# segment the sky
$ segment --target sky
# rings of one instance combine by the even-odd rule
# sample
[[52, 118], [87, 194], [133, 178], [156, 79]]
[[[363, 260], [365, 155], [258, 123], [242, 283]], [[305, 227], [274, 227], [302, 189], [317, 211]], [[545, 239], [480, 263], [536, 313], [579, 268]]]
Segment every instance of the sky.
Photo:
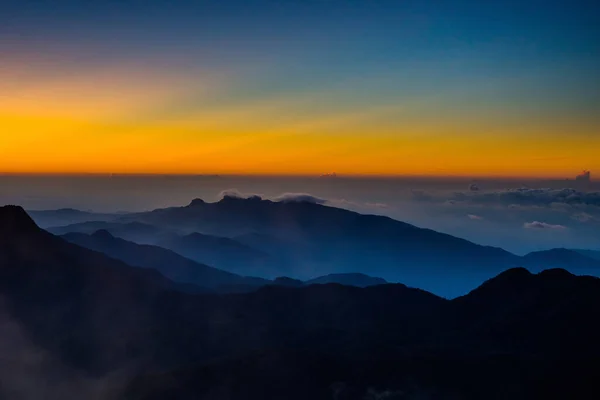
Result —
[[343, 0], [198, 0], [194, 1], [126, 0], [3, 0], [0, 4], [0, 173], [109, 173], [315, 175], [334, 172], [344, 175], [393, 175], [491, 177], [572, 177], [583, 169], [600, 170], [600, 3], [593, 1]]

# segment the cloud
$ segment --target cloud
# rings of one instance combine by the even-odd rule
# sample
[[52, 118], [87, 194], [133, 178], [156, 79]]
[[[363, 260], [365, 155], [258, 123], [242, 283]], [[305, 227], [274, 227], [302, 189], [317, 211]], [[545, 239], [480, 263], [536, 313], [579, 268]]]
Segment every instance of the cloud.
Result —
[[[379, 202], [359, 202], [343, 199], [329, 199], [302, 192], [286, 192], [274, 197], [269, 197], [269, 199], [275, 202], [288, 203], [302, 203], [302, 202], [322, 205], [326, 204], [333, 207], [350, 209], [361, 212], [369, 210], [388, 209], [388, 204]], [[220, 191], [218, 199], [231, 198], [241, 199], [262, 200], [267, 198], [259, 194], [242, 192], [234, 188]]]
[[473, 214], [468, 214], [467, 217], [472, 220], [483, 220], [484, 218], [480, 216]]
[[469, 190], [472, 191], [479, 191], [480, 189], [478, 185], [476, 184], [472, 184], [469, 186]]
[[258, 200], [262, 200], [262, 196], [258, 194], [252, 193], [244, 193], [234, 188], [230, 189], [227, 189], [220, 192], [218, 196], [219, 199], [229, 198], [248, 199]]
[[566, 230], [567, 228], [566, 226], [562, 225], [558, 225], [546, 223], [545, 222], [533, 221], [534, 222], [524, 223], [523, 227], [526, 229], [534, 229], [555, 230]]
[[324, 204], [329, 201], [326, 199], [320, 198], [307, 193], [284, 193], [279, 196], [273, 199], [273, 201], [286, 203], [295, 202], [304, 202], [316, 204]]
[[590, 222], [596, 222], [600, 221], [600, 219], [597, 217], [588, 213], [584, 212], [580, 212], [572, 215], [572, 219], [576, 220], [583, 223]]
[[469, 192], [455, 192], [449, 196], [447, 195], [437, 195], [422, 191], [413, 191], [412, 194], [414, 199], [418, 201], [435, 201], [443, 203], [448, 202], [481, 205], [501, 205], [514, 208], [517, 207], [550, 207], [573, 206], [589, 206], [600, 207], [600, 192], [584, 192], [569, 188], [558, 189], [544, 188], [539, 189], [523, 188], [519, 188], [483, 193], [477, 190], [469, 190]]
[[377, 208], [388, 208], [389, 206], [388, 204], [384, 203], [375, 202], [375, 203], [370, 202], [366, 202], [365, 205], [366, 207]]

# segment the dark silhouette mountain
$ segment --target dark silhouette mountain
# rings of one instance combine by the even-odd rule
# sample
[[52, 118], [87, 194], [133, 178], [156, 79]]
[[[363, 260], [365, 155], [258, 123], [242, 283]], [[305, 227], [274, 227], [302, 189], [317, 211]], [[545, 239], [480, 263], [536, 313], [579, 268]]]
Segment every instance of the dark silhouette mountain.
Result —
[[114, 236], [141, 244], [154, 244], [162, 238], [175, 234], [172, 232], [152, 225], [136, 222], [124, 223], [104, 221], [88, 221], [62, 226], [58, 226], [47, 228], [48, 231], [56, 235], [64, 235], [70, 233], [79, 233], [92, 234], [99, 230], [104, 230], [109, 232]]
[[[77, 246], [38, 228], [20, 207], [4, 207], [0, 209], [0, 319], [18, 327], [33, 347], [22, 354], [42, 354], [47, 373], [36, 381], [30, 375], [26, 387], [43, 387], [42, 395], [29, 398], [67, 398], [73, 395], [51, 396], [54, 380], [75, 388], [92, 380], [102, 387], [126, 387], [101, 399], [264, 399], [268, 398], [309, 399], [443, 398], [466, 399], [598, 398], [600, 372], [594, 367], [600, 359], [600, 279], [573, 275], [559, 268], [532, 274], [524, 269], [512, 269], [497, 275], [466, 295], [451, 301], [396, 283], [361, 288], [335, 284], [292, 286], [268, 285], [247, 294], [189, 294], [176, 289], [180, 287], [152, 270], [133, 267], [94, 251]], [[0, 398], [25, 398], [5, 377], [23, 357], [7, 358], [5, 351], [0, 359]], [[4, 334], [0, 336], [1, 349], [12, 349], [21, 343]], [[56, 374], [65, 367], [78, 373]]]
[[[600, 344], [594, 339], [600, 332], [600, 324], [594, 322], [600, 313], [597, 307], [599, 297], [600, 278], [585, 276], [576, 276], [563, 269], [546, 270], [534, 275], [523, 268], [509, 270], [486, 282], [465, 296], [452, 301], [454, 311], [446, 314], [448, 320], [447, 327], [453, 326], [460, 331], [461, 346], [472, 350], [478, 347], [499, 353], [525, 353], [533, 357], [543, 357], [546, 352], [550, 351], [558, 357], [568, 358], [575, 354], [589, 354], [600, 355]], [[464, 342], [468, 337], [469, 343]]]
[[379, 285], [388, 283], [387, 281], [381, 278], [377, 278], [369, 276], [364, 274], [358, 273], [347, 273], [343, 274], [332, 274], [320, 277], [310, 280], [306, 281], [305, 284], [323, 284], [336, 283], [349, 286], [363, 287]]
[[364, 287], [386, 284], [389, 283], [381, 278], [371, 277], [367, 275], [358, 273], [348, 273], [346, 274], [332, 274], [315, 278], [305, 281], [298, 280], [287, 277], [279, 277], [273, 280], [272, 284], [281, 286], [296, 287], [319, 284], [338, 284], [347, 286]]
[[[204, 361], [218, 357], [243, 354], [257, 349], [286, 346], [294, 347], [306, 342], [321, 348], [331, 341], [342, 343], [366, 332], [352, 332], [355, 318], [366, 321], [383, 316], [385, 307], [393, 301], [399, 306], [389, 317], [393, 320], [404, 320], [442, 303], [441, 299], [428, 293], [398, 285], [388, 285], [388, 289], [372, 292], [336, 285], [318, 285], [299, 289], [276, 286], [269, 286], [247, 295], [190, 295], [174, 289], [181, 288], [153, 270], [132, 267], [94, 251], [77, 246], [38, 228], [20, 207], [5, 207], [0, 209], [0, 298], [11, 320], [22, 328], [38, 347], [66, 365], [88, 373], [104, 373], [124, 367], [146, 370]], [[120, 241], [102, 231], [98, 236], [107, 241]]]
[[238, 285], [254, 287], [263, 285], [269, 282], [263, 279], [244, 277], [204, 265], [184, 257], [172, 251], [157, 246], [136, 244], [113, 236], [107, 230], [100, 230], [90, 235], [79, 233], [70, 233], [62, 236], [65, 240], [90, 249], [104, 253], [111, 257], [121, 260], [133, 266], [155, 269], [168, 278], [176, 282], [193, 284], [208, 289], [216, 289], [229, 286]]
[[600, 273], [600, 260], [595, 259], [577, 251], [561, 248], [558, 248], [549, 250], [534, 252], [528, 254], [523, 257], [523, 265], [530, 269], [539, 271], [551, 268], [563, 268], [575, 273], [596, 275]]
[[[283, 275], [304, 279], [328, 273], [342, 273], [358, 271], [393, 281], [400, 281], [448, 295], [462, 294], [476, 283], [488, 278], [509, 267], [519, 265], [520, 258], [498, 248], [477, 245], [471, 242], [427, 229], [423, 229], [382, 216], [364, 215], [342, 209], [306, 202], [275, 202], [258, 198], [242, 199], [234, 197], [224, 197], [221, 201], [214, 203], [196, 202], [184, 207], [176, 207], [123, 216], [124, 221], [138, 221], [167, 228], [192, 230], [209, 234], [230, 237], [263, 251], [281, 261], [281, 269], [275, 276]], [[431, 280], [432, 274], [438, 275], [441, 279]], [[460, 282], [466, 282], [464, 287], [457, 290]]]
[[305, 282], [295, 279], [287, 277], [277, 277], [277, 278], [273, 280], [273, 284], [282, 286], [295, 287], [300, 287], [305, 285]]
[[147, 331], [154, 312], [151, 307], [165, 294], [191, 288], [176, 284], [153, 270], [136, 268], [102, 254], [67, 242], [39, 228], [20, 206], [0, 206], [0, 295], [3, 317], [21, 328], [36, 347], [55, 355], [65, 365], [103, 371], [110, 367], [131, 361], [141, 355], [140, 349], [148, 346]]
[[275, 259], [265, 252], [251, 248], [233, 239], [197, 233], [193, 233], [185, 236], [171, 235], [160, 240], [156, 244], [162, 247], [170, 249], [180, 254], [193, 260], [215, 266], [221, 269], [241, 274], [256, 274], [261, 276], [270, 277], [276, 276], [281, 267], [280, 267]]
[[[600, 315], [600, 280], [592, 277], [577, 277], [562, 270], [549, 270], [536, 275], [519, 268], [504, 272], [465, 296], [426, 309], [428, 318], [403, 319], [410, 325], [395, 326], [402, 319], [388, 319], [397, 307], [410, 299], [390, 298], [389, 312], [365, 319], [332, 312], [340, 306], [334, 302], [319, 300], [320, 306], [337, 316], [348, 318], [346, 328], [356, 332], [366, 328], [368, 343], [364, 341], [328, 342], [327, 348], [314, 345], [273, 350], [269, 349], [239, 358], [219, 360], [162, 374], [143, 376], [133, 381], [126, 392], [126, 398], [147, 400], [168, 397], [177, 399], [218, 398], [253, 399], [273, 398], [300, 399], [414, 399], [419, 398], [446, 399], [511, 399], [564, 398], [595, 399], [600, 392], [596, 382], [600, 373], [594, 366], [600, 359], [600, 345], [596, 339], [600, 331], [600, 324], [595, 322]], [[389, 293], [391, 284], [355, 290], [362, 295], [366, 293]], [[316, 285], [302, 289], [287, 289], [287, 294], [322, 288]], [[358, 322], [377, 325], [379, 330], [371, 330]], [[328, 284], [322, 289], [348, 290]]]

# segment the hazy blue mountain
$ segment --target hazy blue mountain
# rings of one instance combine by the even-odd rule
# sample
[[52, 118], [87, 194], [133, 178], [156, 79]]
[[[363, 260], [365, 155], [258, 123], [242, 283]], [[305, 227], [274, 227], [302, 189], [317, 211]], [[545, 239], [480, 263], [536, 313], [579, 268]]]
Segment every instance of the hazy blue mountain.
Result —
[[594, 258], [575, 250], [559, 248], [543, 251], [533, 252], [528, 254], [523, 257], [523, 265], [532, 270], [538, 271], [551, 268], [563, 268], [575, 273], [596, 275], [600, 274], [600, 260]]
[[[388, 281], [400, 281], [415, 287], [421, 287], [447, 297], [455, 297], [463, 294], [479, 283], [508, 268], [522, 266], [538, 271], [548, 268], [564, 268], [573, 272], [597, 275], [600, 271], [598, 260], [592, 260], [589, 254], [562, 249], [533, 253], [520, 257], [495, 247], [483, 246], [445, 234], [421, 228], [386, 217], [360, 214], [346, 210], [312, 203], [295, 201], [275, 202], [254, 197], [247, 199], [227, 196], [218, 202], [207, 203], [197, 198], [188, 205], [119, 216], [117, 223], [104, 223], [115, 236], [122, 235], [130, 240], [158, 244], [199, 262], [244, 275], [252, 275], [272, 279], [279, 276], [288, 276], [295, 279], [308, 280], [328, 274], [357, 272], [380, 277]], [[84, 230], [101, 226], [97, 222], [67, 228]], [[160, 232], [195, 232], [188, 235], [164, 234]]]
[[266, 284], [268, 281], [258, 278], [245, 277], [204, 265], [184, 257], [170, 250], [151, 245], [141, 245], [115, 237], [105, 230], [101, 230], [90, 235], [79, 233], [70, 233], [62, 236], [65, 240], [90, 249], [104, 253], [111, 257], [121, 260], [133, 266], [155, 269], [168, 278], [176, 282], [193, 284], [205, 288], [218, 290], [219, 288], [237, 285], [254, 287]]
[[128, 215], [122, 218], [126, 221], [136, 221], [174, 229], [184, 229], [216, 235], [234, 237], [238, 241], [269, 254], [279, 261], [280, 269], [275, 276], [285, 275], [304, 280], [332, 273], [358, 272], [381, 277], [389, 281], [402, 281], [414, 286], [424, 287], [437, 293], [452, 296], [463, 294], [469, 288], [503, 270], [520, 264], [520, 258], [499, 248], [478, 245], [449, 235], [418, 227], [382, 216], [364, 215], [346, 210], [307, 202], [275, 202], [258, 198], [242, 199], [234, 197], [225, 197], [220, 202], [210, 203], [195, 201], [184, 207], [175, 207]]
[[120, 215], [119, 214], [101, 213], [96, 213], [69, 208], [53, 210], [28, 210], [28, 214], [40, 227], [45, 228], [61, 226], [89, 221], [109, 221], [117, 219]]
[[233, 239], [197, 233], [186, 235], [169, 235], [158, 241], [157, 245], [170, 249], [188, 258], [217, 267], [221, 269], [241, 274], [252, 274], [267, 277], [277, 276], [278, 272], [284, 269], [276, 259], [265, 252], [252, 248]]
[[161, 239], [174, 234], [174, 232], [155, 226], [138, 222], [123, 223], [111, 221], [88, 221], [62, 226], [58, 226], [47, 228], [48, 231], [56, 235], [62, 235], [70, 233], [80, 233], [91, 234], [99, 230], [104, 230], [109, 232], [114, 236], [141, 244], [154, 244]]
[[573, 250], [587, 257], [594, 258], [592, 259], [600, 260], [600, 251], [596, 250], [589, 250], [579, 249], [575, 249]]

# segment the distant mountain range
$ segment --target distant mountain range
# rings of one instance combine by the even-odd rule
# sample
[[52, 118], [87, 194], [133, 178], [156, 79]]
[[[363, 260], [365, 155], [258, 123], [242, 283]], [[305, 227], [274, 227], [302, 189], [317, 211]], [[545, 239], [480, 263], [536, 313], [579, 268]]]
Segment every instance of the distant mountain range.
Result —
[[110, 221], [118, 218], [120, 214], [107, 214], [85, 211], [69, 208], [62, 208], [64, 209], [52, 210], [29, 210], [28, 213], [40, 227], [45, 228], [67, 225], [90, 221]]
[[58, 234], [74, 231], [92, 233], [95, 228], [108, 230], [115, 236], [142, 243], [152, 243], [172, 250], [195, 261], [239, 274], [257, 276], [270, 279], [280, 276], [287, 276], [305, 281], [328, 274], [357, 272], [380, 277], [388, 281], [400, 281], [415, 287], [421, 287], [447, 297], [455, 297], [465, 293], [474, 286], [508, 268], [523, 266], [538, 271], [547, 268], [564, 268], [572, 272], [596, 275], [600, 272], [600, 261], [583, 252], [560, 249], [533, 253], [520, 257], [499, 248], [479, 245], [453, 236], [422, 228], [381, 216], [364, 215], [346, 210], [302, 201], [277, 202], [255, 198], [224, 197], [221, 201], [209, 204], [197, 198], [187, 206], [114, 216], [111, 222], [88, 222], [49, 230]]
[[184, 257], [170, 250], [151, 245], [141, 245], [115, 237], [105, 230], [100, 230], [90, 235], [79, 233], [69, 233], [61, 236], [66, 240], [86, 248], [104, 253], [109, 256], [125, 262], [133, 266], [155, 269], [168, 278], [176, 282], [193, 284], [206, 289], [218, 290], [239, 285], [241, 287], [258, 287], [266, 284], [270, 281], [260, 278], [244, 277], [204, 265]]
[[560, 248], [543, 251], [533, 252], [528, 254], [523, 257], [523, 265], [534, 270], [540, 270], [550, 268], [562, 268], [571, 270], [575, 272], [594, 275], [600, 273], [600, 259], [594, 258], [591, 251], [585, 252]]
[[285, 270], [276, 258], [263, 251], [252, 248], [233, 239], [197, 233], [192, 233], [184, 236], [172, 235], [158, 241], [158, 245], [172, 250], [184, 256], [197, 261], [217, 266], [222, 269], [241, 274], [254, 274], [266, 277], [276, 276]]
[[312, 284], [323, 284], [336, 283], [344, 285], [360, 287], [364, 287], [380, 285], [389, 283], [387, 281], [381, 278], [377, 278], [371, 277], [367, 275], [359, 273], [348, 273], [344, 274], [332, 274], [320, 277], [306, 281], [305, 284], [311, 285]]
[[114, 236], [141, 244], [154, 244], [162, 238], [168, 236], [172, 236], [174, 232], [151, 225], [138, 222], [123, 223], [108, 221], [87, 221], [61, 226], [54, 226], [45, 228], [50, 232], [56, 235], [62, 235], [70, 233], [79, 233], [92, 234], [100, 230], [108, 231]]
[[254, 277], [247, 277], [228, 272], [195, 262], [172, 251], [158, 246], [150, 245], [142, 245], [119, 238], [114, 237], [111, 233], [105, 230], [100, 230], [90, 235], [82, 233], [70, 233], [60, 236], [65, 240], [83, 247], [100, 252], [133, 266], [153, 269], [175, 282], [196, 285], [202, 292], [242, 292], [254, 290], [266, 285], [286, 285], [292, 281], [297, 282], [297, 286], [316, 284], [335, 283], [351, 286], [364, 287], [388, 283], [385, 280], [358, 273], [335, 274], [319, 277], [305, 282], [289, 278], [281, 277], [275, 280], [270, 280]]
[[587, 257], [592, 258], [596, 260], [600, 260], [600, 251], [578, 249], [577, 249], [573, 251], [575, 251]]
[[[534, 274], [522, 268], [510, 268], [463, 296], [451, 301], [401, 284], [382, 284], [363, 288], [334, 284], [301, 285], [290, 279], [281, 279], [290, 285], [267, 285], [249, 293], [225, 294], [190, 293], [190, 286], [174, 283], [151, 269], [129, 266], [121, 261], [68, 242], [38, 228], [21, 207], [0, 207], [0, 349], [0, 398], [179, 399], [302, 399], [445, 398], [468, 399], [597, 398], [600, 373], [594, 366], [600, 359], [600, 278], [577, 276], [558, 268]], [[121, 242], [104, 231], [90, 238]], [[20, 376], [27, 370], [27, 385], [6, 377]], [[125, 256], [131, 244], [123, 244]], [[148, 252], [162, 257], [162, 251]]]

